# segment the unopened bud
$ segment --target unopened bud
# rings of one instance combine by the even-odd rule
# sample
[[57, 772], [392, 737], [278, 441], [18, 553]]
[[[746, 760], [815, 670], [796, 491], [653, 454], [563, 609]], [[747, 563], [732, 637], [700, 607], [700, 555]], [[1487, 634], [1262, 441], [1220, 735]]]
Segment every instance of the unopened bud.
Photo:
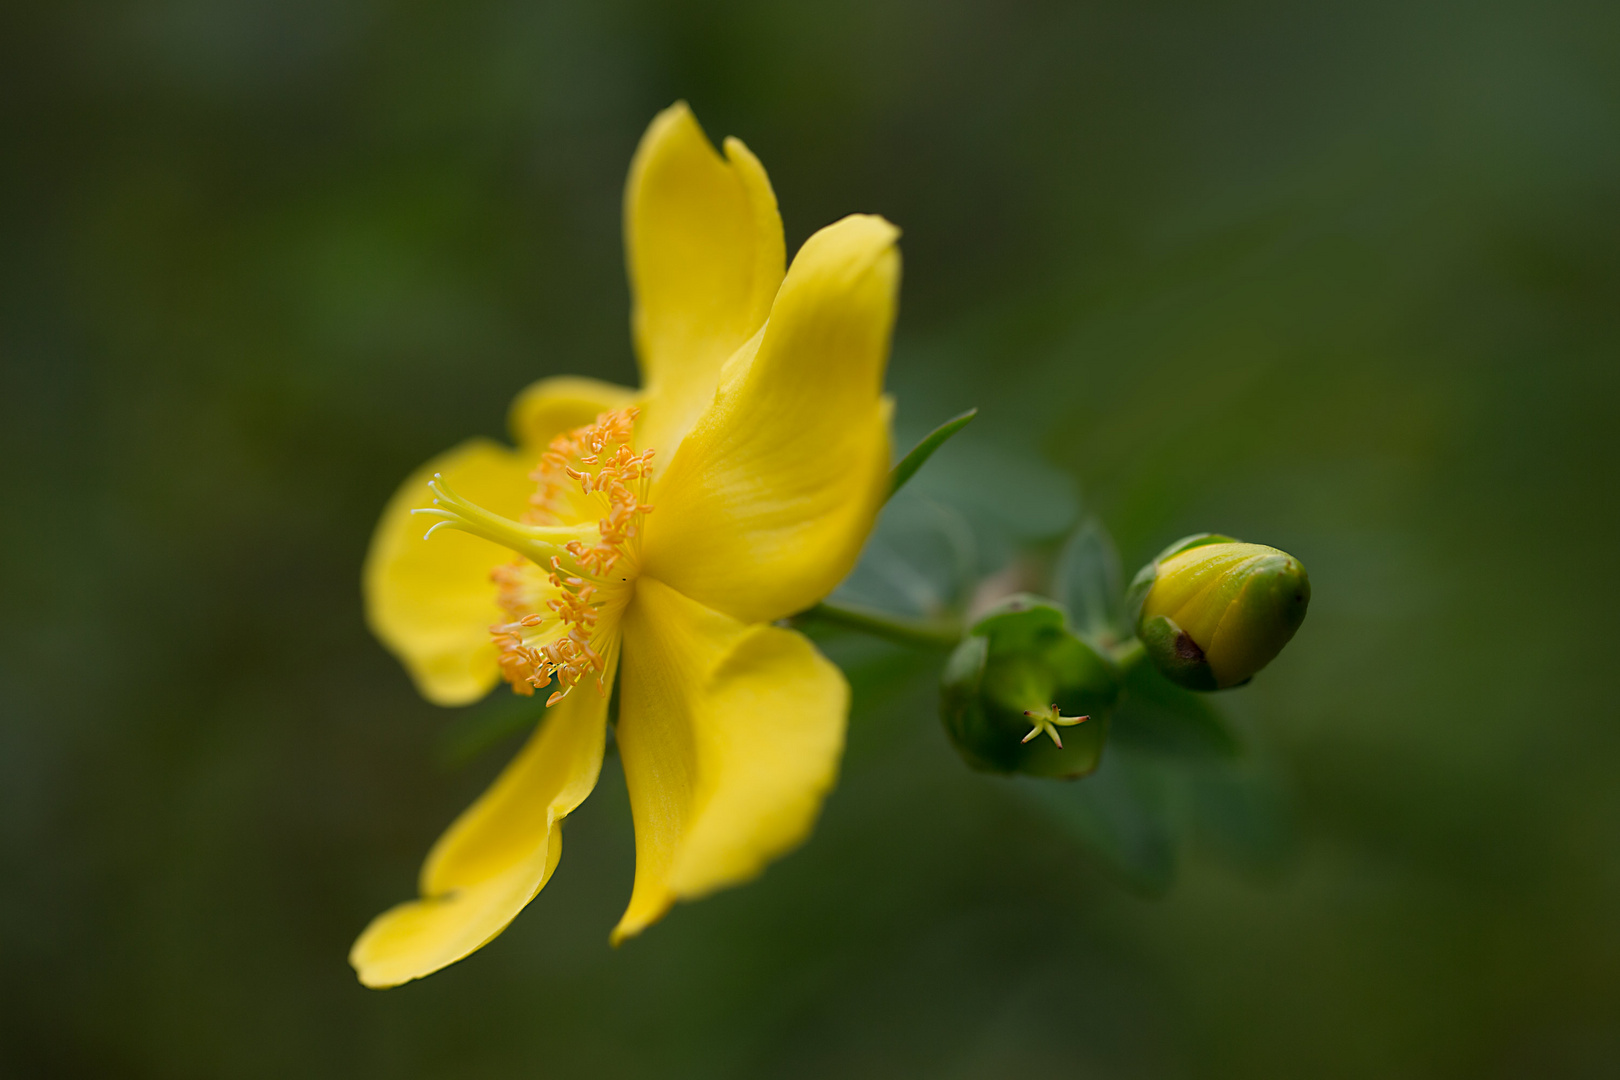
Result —
[[953, 744], [969, 765], [981, 770], [1049, 777], [1078, 777], [1092, 772], [1099, 763], [1111, 712], [1121, 691], [1118, 667], [1070, 631], [1062, 609], [1036, 596], [1013, 596], [974, 625], [947, 663], [942, 690], [942, 719]]
[[1139, 607], [1136, 631], [1150, 659], [1168, 678], [1192, 690], [1216, 690], [1243, 684], [1275, 658], [1302, 624], [1309, 602], [1311, 585], [1300, 561], [1273, 547], [1239, 542], [1224, 536], [1205, 534], [1179, 540], [1139, 573], [1128, 598]]

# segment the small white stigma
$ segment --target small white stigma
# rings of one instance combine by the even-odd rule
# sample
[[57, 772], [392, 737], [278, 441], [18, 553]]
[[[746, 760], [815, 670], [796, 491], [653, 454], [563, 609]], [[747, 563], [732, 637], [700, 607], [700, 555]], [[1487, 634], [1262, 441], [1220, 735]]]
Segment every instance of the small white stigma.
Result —
[[1062, 717], [1058, 704], [1052, 704], [1048, 709], [1040, 712], [1025, 710], [1024, 715], [1034, 721], [1034, 728], [1020, 740], [1027, 744], [1038, 736], [1044, 731], [1060, 750], [1063, 745], [1057, 729], [1058, 726], [1073, 726], [1090, 719], [1089, 715], [1074, 717]]

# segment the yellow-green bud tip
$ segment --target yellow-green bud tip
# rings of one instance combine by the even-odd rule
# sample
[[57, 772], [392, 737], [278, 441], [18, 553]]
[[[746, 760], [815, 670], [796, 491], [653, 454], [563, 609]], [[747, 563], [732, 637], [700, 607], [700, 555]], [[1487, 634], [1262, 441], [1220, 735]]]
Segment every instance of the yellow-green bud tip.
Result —
[[1310, 597], [1309, 577], [1298, 559], [1269, 546], [1209, 538], [1202, 543], [1173, 545], [1170, 552], [1145, 569], [1139, 583], [1148, 585], [1136, 630], [1150, 658], [1170, 679], [1195, 690], [1223, 689], [1245, 683], [1279, 654], [1304, 620]]

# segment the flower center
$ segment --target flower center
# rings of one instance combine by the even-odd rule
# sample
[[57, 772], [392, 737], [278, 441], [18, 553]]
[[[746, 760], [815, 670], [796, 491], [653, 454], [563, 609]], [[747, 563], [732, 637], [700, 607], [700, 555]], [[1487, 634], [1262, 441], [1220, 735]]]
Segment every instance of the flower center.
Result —
[[616, 641], [618, 619], [630, 597], [639, 567], [643, 517], [653, 509], [646, 504], [654, 450], [633, 450], [633, 426], [639, 411], [633, 407], [600, 414], [593, 423], [555, 437], [529, 476], [537, 484], [521, 523], [496, 515], [457, 496], [437, 475], [430, 486], [436, 495], [433, 508], [415, 512], [440, 518], [427, 535], [441, 527], [459, 528], [504, 545], [522, 556], [491, 571], [497, 601], [508, 620], [490, 627], [503, 677], [523, 696], [556, 683], [546, 705], [553, 705], [594, 673], [598, 691], [605, 694], [610, 654]]

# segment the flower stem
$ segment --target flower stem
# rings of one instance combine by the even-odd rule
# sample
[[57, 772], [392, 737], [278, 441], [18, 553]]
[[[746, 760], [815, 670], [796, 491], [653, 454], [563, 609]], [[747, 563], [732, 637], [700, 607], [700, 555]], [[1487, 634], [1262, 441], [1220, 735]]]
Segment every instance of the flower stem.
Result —
[[924, 619], [879, 612], [830, 600], [826, 600], [791, 618], [795, 624], [817, 622], [859, 631], [900, 644], [939, 650], [950, 650], [960, 641], [962, 634], [961, 622], [951, 618]]

